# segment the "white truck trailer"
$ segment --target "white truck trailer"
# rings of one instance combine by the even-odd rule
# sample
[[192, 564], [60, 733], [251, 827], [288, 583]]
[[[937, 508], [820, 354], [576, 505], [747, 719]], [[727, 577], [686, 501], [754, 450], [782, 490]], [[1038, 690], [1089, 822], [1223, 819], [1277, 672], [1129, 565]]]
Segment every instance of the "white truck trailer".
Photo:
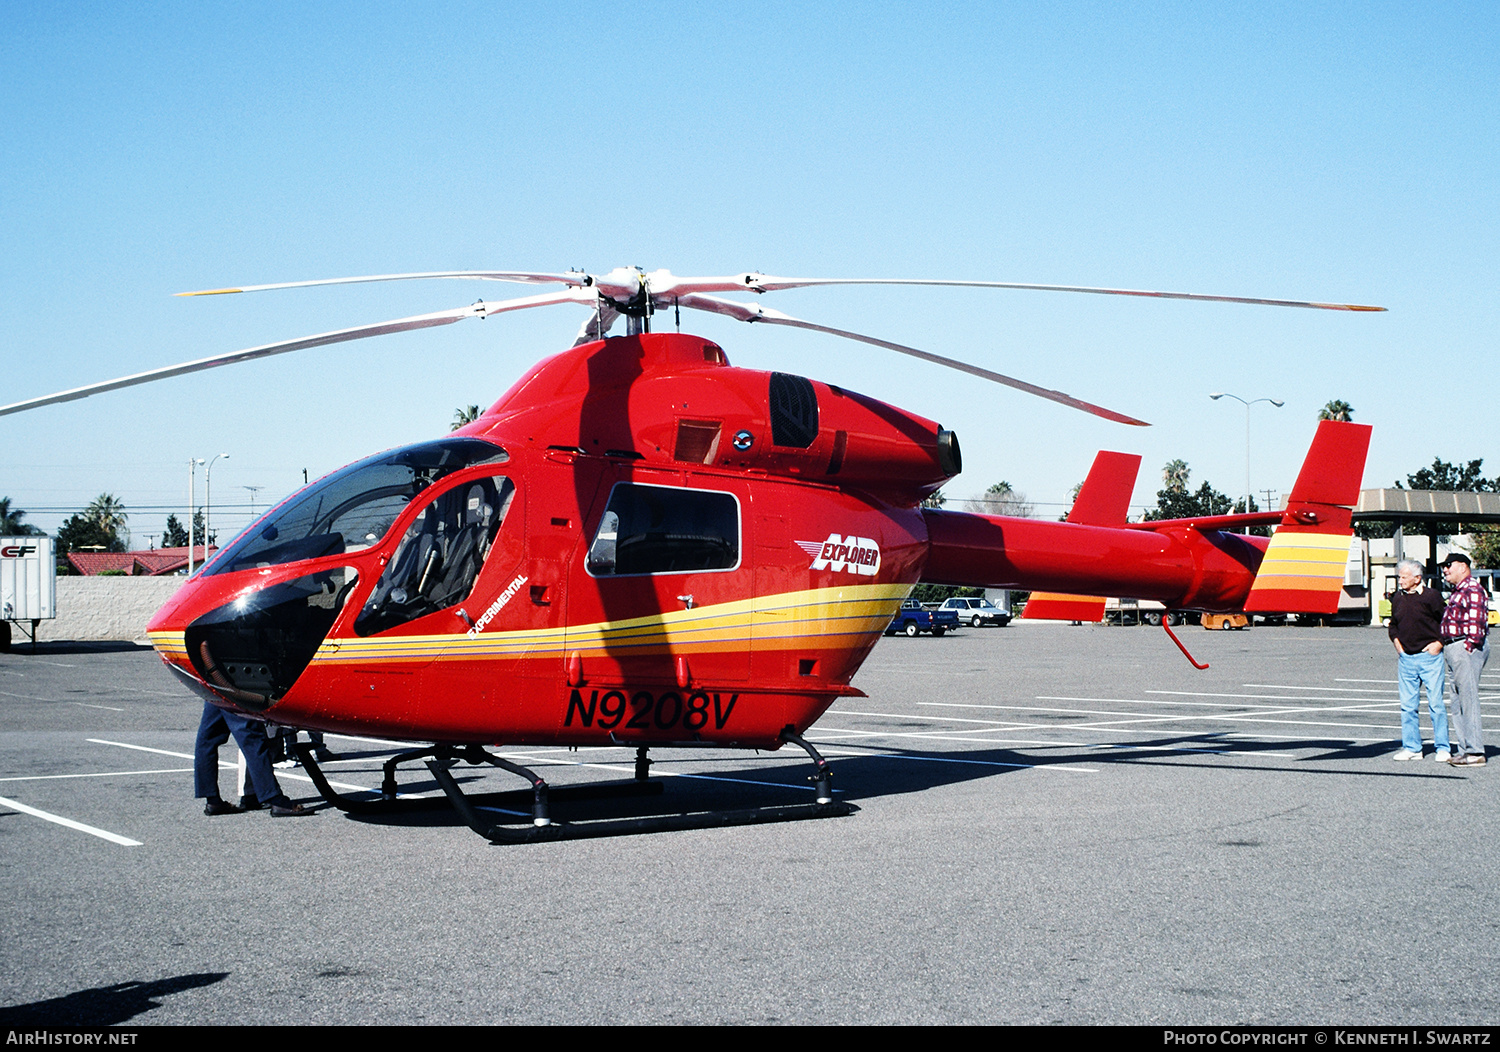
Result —
[[34, 649], [37, 629], [41, 620], [54, 618], [56, 614], [56, 566], [53, 540], [49, 535], [0, 537], [0, 651], [10, 650], [13, 623], [31, 638]]

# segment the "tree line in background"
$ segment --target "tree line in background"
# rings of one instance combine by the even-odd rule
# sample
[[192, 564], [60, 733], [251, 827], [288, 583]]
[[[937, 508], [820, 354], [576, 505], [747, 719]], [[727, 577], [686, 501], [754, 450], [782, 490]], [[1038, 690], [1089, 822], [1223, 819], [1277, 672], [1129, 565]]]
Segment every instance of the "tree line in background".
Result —
[[[1451, 464], [1435, 456], [1433, 464], [1408, 475], [1405, 482], [1396, 479], [1394, 487], [1398, 489], [1487, 493], [1500, 493], [1500, 475], [1488, 480], [1483, 474], [1483, 458]], [[1440, 540], [1445, 541], [1454, 534], [1467, 533], [1473, 538], [1470, 555], [1476, 565], [1489, 568], [1500, 567], [1500, 527], [1465, 523], [1458, 521], [1438, 521], [1430, 525], [1431, 532]], [[1369, 538], [1382, 538], [1394, 536], [1397, 522], [1386, 520], [1365, 520], [1355, 525], [1358, 535]], [[1422, 524], [1421, 532], [1426, 534], [1428, 524]]]
[[127, 525], [128, 514], [122, 502], [112, 494], [102, 493], [82, 513], [76, 513], [64, 522], [57, 532], [57, 555], [63, 556], [70, 552], [86, 551], [125, 552], [128, 548], [130, 537]]
[[[128, 528], [128, 513], [122, 501], [110, 493], [103, 493], [82, 511], [71, 516], [59, 527], [55, 539], [60, 572], [73, 572], [65, 559], [67, 554], [75, 552], [124, 552], [130, 549], [131, 534]], [[4, 497], [0, 499], [0, 536], [40, 536], [45, 532], [26, 521], [27, 512], [14, 506], [11, 498]], [[169, 514], [160, 541], [160, 548], [187, 547], [189, 534], [175, 514]], [[195, 544], [203, 545], [204, 527], [203, 510], [195, 511], [193, 522]], [[215, 544], [218, 530], [209, 534], [209, 544]]]

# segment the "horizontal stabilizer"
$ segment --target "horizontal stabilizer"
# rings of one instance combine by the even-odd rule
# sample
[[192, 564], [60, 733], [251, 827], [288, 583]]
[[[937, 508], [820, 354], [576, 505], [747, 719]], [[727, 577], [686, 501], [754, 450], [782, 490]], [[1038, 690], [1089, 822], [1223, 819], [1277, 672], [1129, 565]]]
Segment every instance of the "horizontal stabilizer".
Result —
[[1125, 522], [1141, 459], [1139, 455], [1107, 451], [1099, 451], [1086, 479], [1080, 488], [1072, 508], [1067, 517], [1068, 522], [1090, 525], [1109, 526], [1121, 525]]
[[1033, 592], [1024, 607], [1022, 614], [1023, 619], [1098, 622], [1103, 619], [1106, 601], [1105, 597], [1073, 595], [1059, 593]]

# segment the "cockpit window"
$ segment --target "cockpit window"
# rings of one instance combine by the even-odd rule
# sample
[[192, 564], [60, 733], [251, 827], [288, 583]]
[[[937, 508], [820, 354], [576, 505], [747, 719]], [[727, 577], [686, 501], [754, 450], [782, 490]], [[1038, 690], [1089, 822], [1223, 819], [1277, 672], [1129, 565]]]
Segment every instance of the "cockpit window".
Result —
[[347, 466], [301, 492], [246, 531], [212, 561], [203, 572], [217, 574], [357, 551], [377, 544], [412, 499], [446, 475], [477, 464], [500, 463], [509, 459], [504, 449], [479, 439], [463, 438], [426, 443], [376, 455]]
[[455, 605], [468, 597], [512, 502], [516, 487], [508, 477], [483, 477], [456, 486], [436, 496], [411, 523], [354, 624], [356, 633], [366, 637]]

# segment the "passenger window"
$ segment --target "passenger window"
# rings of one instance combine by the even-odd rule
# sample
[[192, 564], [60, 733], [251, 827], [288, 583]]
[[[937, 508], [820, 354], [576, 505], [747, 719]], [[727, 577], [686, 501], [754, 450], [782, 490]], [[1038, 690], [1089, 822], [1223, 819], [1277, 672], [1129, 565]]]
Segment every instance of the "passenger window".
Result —
[[733, 569], [739, 562], [739, 506], [733, 494], [620, 482], [614, 488], [587, 557], [587, 571], [594, 576], [619, 576]]
[[468, 597], [514, 497], [514, 484], [505, 476], [473, 480], [440, 493], [411, 522], [355, 623], [355, 632], [362, 636], [372, 635], [460, 603]]

